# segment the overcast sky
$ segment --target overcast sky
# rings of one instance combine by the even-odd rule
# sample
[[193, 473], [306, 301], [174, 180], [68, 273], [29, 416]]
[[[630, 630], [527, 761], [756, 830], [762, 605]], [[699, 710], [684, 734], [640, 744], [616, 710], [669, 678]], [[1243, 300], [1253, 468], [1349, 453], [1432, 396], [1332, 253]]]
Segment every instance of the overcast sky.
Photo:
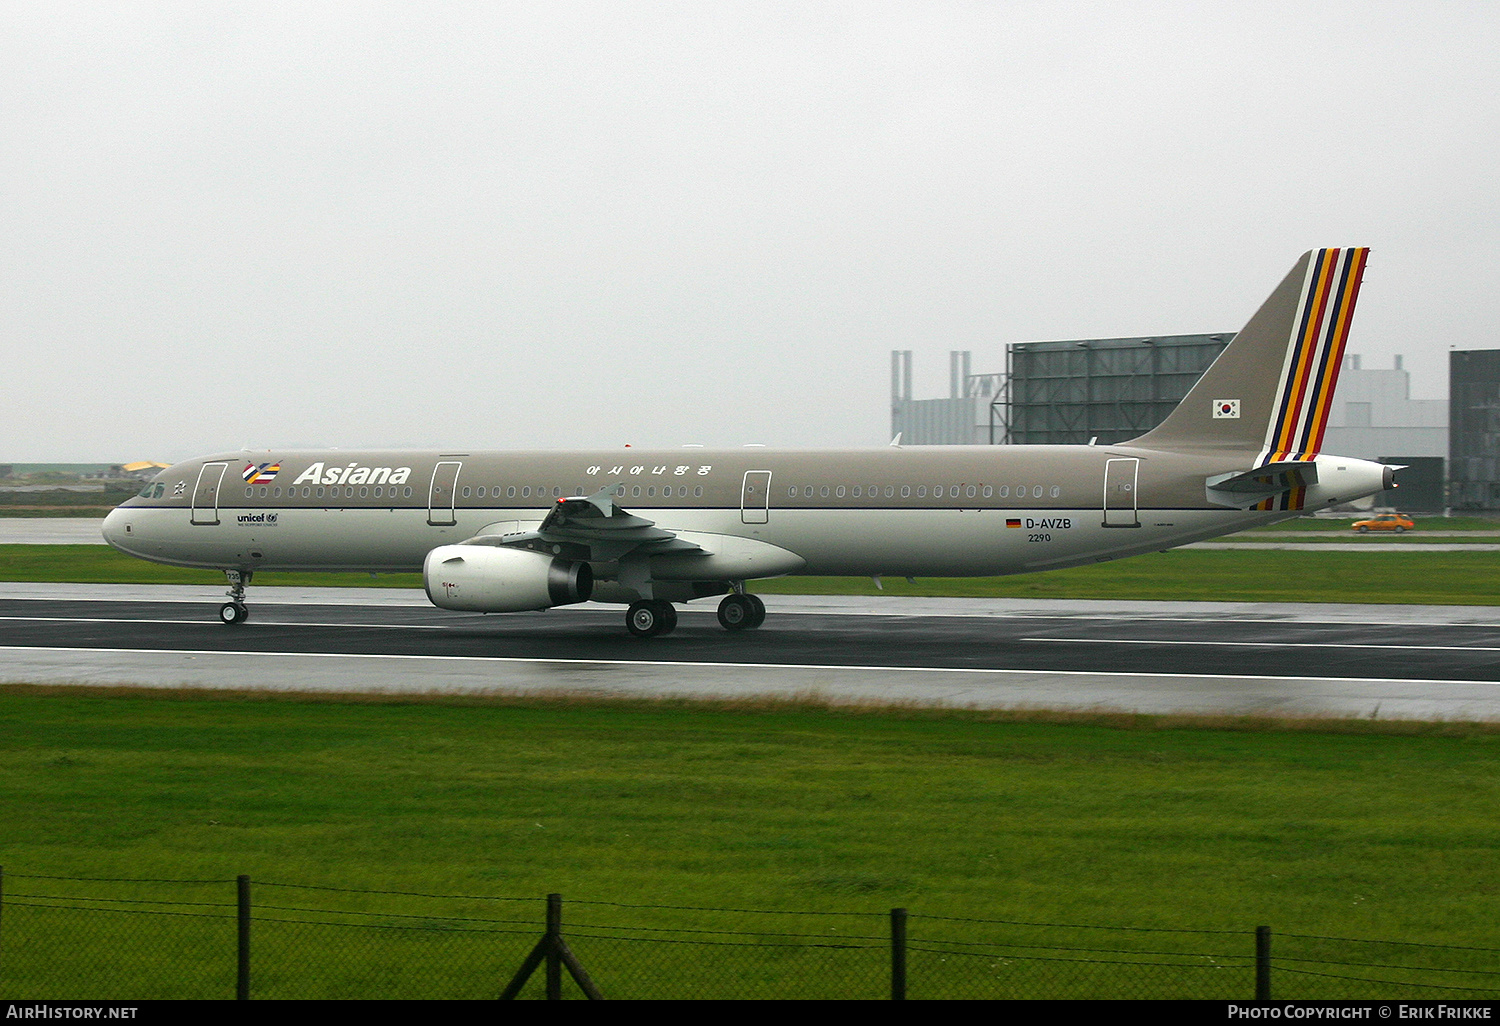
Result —
[[807, 446], [879, 445], [888, 440], [889, 350], [913, 349], [918, 397], [946, 395], [948, 350], [973, 349], [975, 371], [1000, 370], [1007, 341], [1236, 330], [1308, 247], [1373, 247], [1349, 349], [1377, 368], [1404, 353], [1417, 398], [1446, 398], [1448, 349], [1498, 347], [1500, 3], [1247, 3], [558, 3], [15, 3], [0, 4], [0, 459], [13, 461], [168, 459], [245, 446], [548, 447], [760, 443]]

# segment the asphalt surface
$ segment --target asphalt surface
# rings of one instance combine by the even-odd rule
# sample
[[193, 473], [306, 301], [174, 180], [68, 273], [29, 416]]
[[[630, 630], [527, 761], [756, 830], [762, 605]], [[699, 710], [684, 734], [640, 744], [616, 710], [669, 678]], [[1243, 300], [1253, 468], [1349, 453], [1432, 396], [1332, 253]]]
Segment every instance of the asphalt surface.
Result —
[[717, 624], [712, 600], [683, 608], [675, 634], [645, 641], [627, 635], [620, 608], [588, 605], [538, 613], [478, 616], [434, 609], [419, 592], [348, 589], [251, 589], [251, 621], [233, 629], [216, 622], [216, 589], [57, 585], [0, 585], [0, 680], [344, 691], [578, 692], [608, 695], [730, 697], [816, 697], [832, 701], [1298, 716], [1372, 716], [1435, 719], [1500, 719], [1500, 610], [1484, 607], [1319, 606], [1236, 603], [1134, 603], [771, 597], [765, 627], [752, 632], [726, 633]]

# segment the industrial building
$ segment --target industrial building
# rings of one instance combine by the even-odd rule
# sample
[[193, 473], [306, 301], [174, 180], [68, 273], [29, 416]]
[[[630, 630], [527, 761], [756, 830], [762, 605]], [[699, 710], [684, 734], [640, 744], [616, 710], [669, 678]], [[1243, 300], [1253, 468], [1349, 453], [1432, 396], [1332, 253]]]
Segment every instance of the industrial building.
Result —
[[1449, 505], [1456, 511], [1500, 510], [1500, 468], [1497, 453], [1500, 449], [1500, 350], [1450, 352], [1450, 418]]

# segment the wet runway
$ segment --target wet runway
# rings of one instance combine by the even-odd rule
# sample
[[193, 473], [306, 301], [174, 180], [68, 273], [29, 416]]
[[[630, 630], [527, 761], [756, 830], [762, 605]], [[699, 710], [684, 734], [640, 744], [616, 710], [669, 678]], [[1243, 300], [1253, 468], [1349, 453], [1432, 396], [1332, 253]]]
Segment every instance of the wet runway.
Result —
[[434, 609], [420, 592], [362, 589], [251, 589], [251, 622], [233, 629], [216, 623], [219, 589], [203, 588], [0, 584], [0, 680], [341, 691], [539, 693], [701, 697], [814, 696], [832, 701], [908, 703], [912, 705], [1440, 719], [1500, 719], [1500, 610], [1490, 608], [867, 598], [769, 597], [767, 624], [757, 632], [727, 633], [717, 625], [712, 601], [683, 607], [678, 631], [646, 642], [626, 635], [620, 608], [588, 605], [535, 613], [484, 617]]

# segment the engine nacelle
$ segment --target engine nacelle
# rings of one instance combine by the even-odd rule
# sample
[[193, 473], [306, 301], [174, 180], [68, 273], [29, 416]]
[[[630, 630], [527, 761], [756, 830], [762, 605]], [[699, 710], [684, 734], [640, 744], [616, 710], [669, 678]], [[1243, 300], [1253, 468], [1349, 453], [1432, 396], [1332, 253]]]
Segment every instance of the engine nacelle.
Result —
[[593, 586], [593, 573], [588, 563], [569, 561], [549, 554], [525, 549], [463, 544], [438, 547], [429, 552], [423, 564], [424, 587], [432, 604], [448, 609], [479, 612], [511, 612], [537, 610], [589, 600]]

